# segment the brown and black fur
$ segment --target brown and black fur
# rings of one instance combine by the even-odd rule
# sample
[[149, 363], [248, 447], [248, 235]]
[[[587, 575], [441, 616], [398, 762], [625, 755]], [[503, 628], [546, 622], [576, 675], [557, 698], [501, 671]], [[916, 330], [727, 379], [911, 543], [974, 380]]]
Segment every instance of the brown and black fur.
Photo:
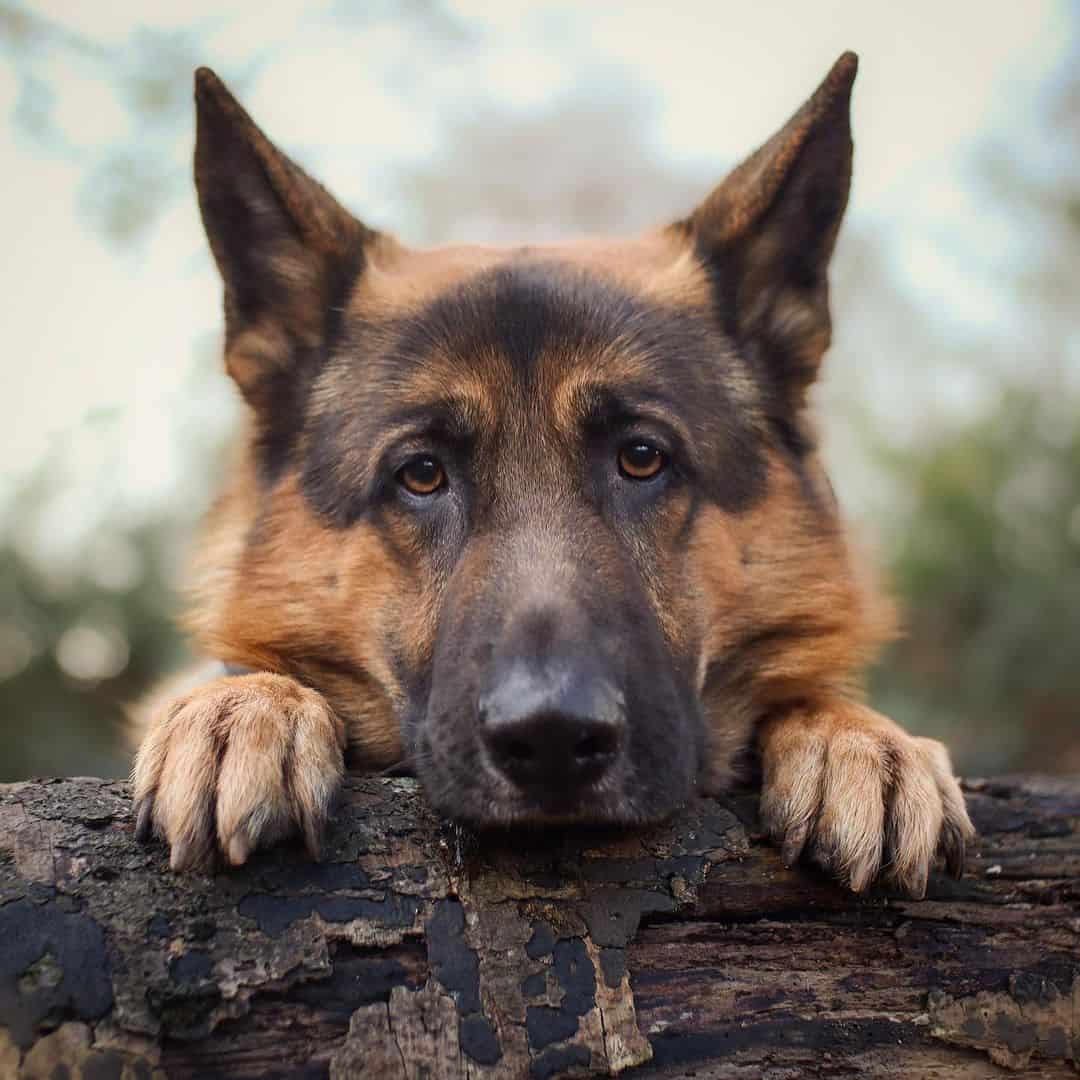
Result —
[[[140, 830], [165, 836], [178, 869], [207, 862], [218, 851], [237, 864], [255, 847], [298, 829], [313, 850], [343, 768], [411, 767], [439, 810], [475, 825], [652, 822], [702, 790], [723, 785], [748, 747], [761, 756], [764, 818], [792, 862], [805, 852], [859, 891], [883, 872], [919, 895], [936, 851], [958, 870], [971, 828], [943, 747], [908, 735], [860, 701], [858, 674], [892, 628], [891, 609], [857, 565], [818, 454], [806, 398], [830, 339], [827, 266], [848, 195], [852, 151], [847, 107], [857, 61], [847, 53], [789, 123], [726, 179], [688, 218], [636, 239], [529, 248], [413, 250], [360, 223], [270, 143], [211, 72], [197, 73], [196, 180], [204, 222], [225, 285], [226, 365], [250, 407], [250, 426], [206, 530], [191, 631], [205, 654], [252, 672], [213, 680], [161, 707], [134, 766]], [[568, 743], [587, 765], [572, 785], [537, 782], [536, 759], [554, 722], [564, 736], [568, 717], [589, 735]], [[434, 495], [416, 496], [401, 485], [401, 470], [420, 454], [440, 462], [444, 483]], [[628, 444], [653, 446], [664, 465], [653, 479], [634, 479], [616, 464]]]

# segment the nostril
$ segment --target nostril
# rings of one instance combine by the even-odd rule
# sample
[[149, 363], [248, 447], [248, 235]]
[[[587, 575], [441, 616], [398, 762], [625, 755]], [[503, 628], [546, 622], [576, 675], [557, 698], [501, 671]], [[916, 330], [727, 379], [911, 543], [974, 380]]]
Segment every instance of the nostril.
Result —
[[579, 739], [574, 748], [574, 756], [580, 764], [587, 764], [603, 757], [613, 754], [615, 750], [615, 737], [610, 733], [594, 733]]
[[520, 764], [528, 764], [532, 762], [536, 755], [534, 748], [528, 743], [519, 739], [513, 739], [503, 743], [503, 752], [510, 761]]

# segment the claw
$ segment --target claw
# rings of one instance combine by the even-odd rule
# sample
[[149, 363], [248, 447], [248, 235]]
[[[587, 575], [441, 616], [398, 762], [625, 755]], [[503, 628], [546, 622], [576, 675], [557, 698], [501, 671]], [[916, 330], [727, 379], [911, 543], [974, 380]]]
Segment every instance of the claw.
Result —
[[171, 846], [170, 866], [173, 871], [180, 872], [186, 869], [192, 860], [192, 845], [184, 841], [178, 841]]
[[303, 814], [302, 829], [306, 850], [311, 859], [316, 862], [321, 860], [321, 825], [311, 815]]
[[902, 883], [905, 890], [912, 899], [920, 900], [924, 898], [926, 893], [928, 878], [928, 866], [925, 864], [915, 870], [906, 882]]
[[809, 833], [810, 826], [808, 821], [803, 821], [789, 828], [784, 837], [781, 853], [781, 859], [784, 866], [790, 869], [797, 863], [804, 849]]
[[134, 808], [136, 821], [135, 828], [135, 837], [137, 841], [144, 842], [150, 840], [153, 829], [153, 796], [148, 796], [137, 801]]
[[866, 891], [877, 877], [878, 867], [876, 863], [867, 861], [858, 868], [852, 871], [850, 882], [850, 887], [854, 893], [860, 894]]
[[945, 855], [947, 872], [955, 879], [959, 879], [963, 876], [966, 860], [966, 842], [963, 833], [954, 827], [947, 827], [943, 840], [943, 846]]
[[251, 846], [248, 838], [242, 833], [238, 833], [231, 840], [228, 847], [228, 857], [229, 861], [232, 866], [241, 866], [245, 864], [251, 851]]

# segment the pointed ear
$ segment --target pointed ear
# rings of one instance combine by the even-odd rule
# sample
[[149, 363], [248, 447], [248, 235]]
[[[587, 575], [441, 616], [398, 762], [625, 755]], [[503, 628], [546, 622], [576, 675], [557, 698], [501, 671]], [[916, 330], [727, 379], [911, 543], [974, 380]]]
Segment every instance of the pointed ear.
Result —
[[827, 268], [848, 196], [852, 162], [849, 104], [858, 58], [849, 52], [840, 57], [818, 89], [778, 133], [735, 169], [681, 225], [689, 234], [711, 276], [725, 327], [751, 361], [759, 365], [778, 398], [774, 406], [789, 413], [801, 407], [830, 339]]
[[281, 400], [281, 388], [295, 368], [309, 364], [325, 351], [350, 287], [364, 266], [365, 249], [377, 236], [354, 218], [322, 187], [269, 141], [213, 71], [201, 67], [195, 74], [196, 127], [195, 180], [205, 230], [225, 286], [226, 366], [246, 397], [255, 406]]

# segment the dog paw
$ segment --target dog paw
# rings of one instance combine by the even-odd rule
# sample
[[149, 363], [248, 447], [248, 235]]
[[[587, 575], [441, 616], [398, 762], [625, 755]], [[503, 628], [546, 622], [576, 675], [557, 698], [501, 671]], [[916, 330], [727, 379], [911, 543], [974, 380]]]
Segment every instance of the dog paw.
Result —
[[762, 822], [782, 848], [782, 861], [790, 867], [804, 854], [858, 893], [882, 877], [917, 899], [924, 896], [930, 867], [940, 853], [950, 873], [958, 878], [963, 872], [966, 844], [975, 835], [945, 747], [935, 740], [911, 736], [885, 717], [861, 705], [843, 702], [815, 711], [797, 712], [769, 719], [762, 727], [761, 741], [764, 776], [761, 803]]
[[272, 674], [254, 674], [216, 680], [174, 701], [157, 719], [138, 751], [133, 770], [136, 835], [143, 840], [156, 833], [171, 846], [171, 868], [180, 871], [211, 866], [219, 851], [231, 865], [242, 865], [252, 851], [298, 831], [312, 856], [317, 858], [322, 831], [343, 774], [344, 728], [321, 696], [286, 677]]

